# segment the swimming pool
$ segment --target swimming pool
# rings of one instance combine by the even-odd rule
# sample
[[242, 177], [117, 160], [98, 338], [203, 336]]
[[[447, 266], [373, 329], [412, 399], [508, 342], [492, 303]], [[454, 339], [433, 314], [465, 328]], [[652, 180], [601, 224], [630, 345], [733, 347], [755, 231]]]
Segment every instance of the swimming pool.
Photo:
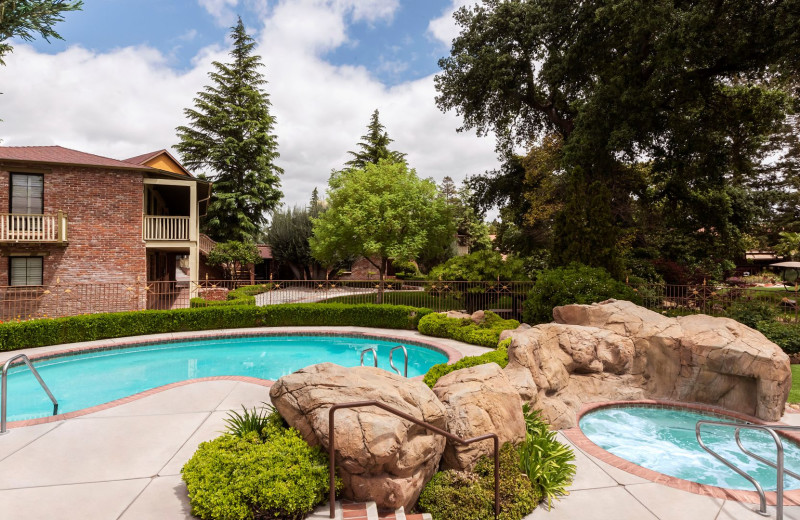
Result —
[[[380, 368], [389, 369], [389, 350], [402, 343], [408, 351], [408, 377], [422, 375], [434, 364], [448, 362], [447, 355], [432, 348], [395, 340], [339, 335], [263, 335], [231, 337], [162, 343], [94, 351], [34, 361], [34, 365], [59, 402], [59, 414], [84, 409], [165, 385], [185, 380], [218, 376], [241, 376], [274, 380], [307, 366], [322, 362], [332, 362], [344, 366], [359, 366], [362, 349], [377, 348]], [[14, 421], [46, 417], [52, 414], [52, 404], [27, 367], [15, 366], [8, 371], [8, 421]], [[394, 356], [394, 365], [403, 371], [403, 354], [399, 349]], [[363, 357], [365, 364], [372, 366], [372, 358], [370, 352]]]
[[[753, 491], [753, 485], [702, 449], [696, 441], [695, 426], [700, 419], [735, 422], [732, 418], [682, 408], [622, 405], [600, 408], [583, 415], [579, 422], [580, 430], [595, 444], [615, 455], [643, 467], [677, 478], [719, 487]], [[757, 480], [767, 492], [776, 489], [776, 471], [748, 456], [738, 449], [734, 437], [734, 428], [708, 425], [703, 425], [702, 438], [706, 445], [738, 466]], [[776, 457], [775, 443], [767, 433], [761, 431], [743, 430], [741, 434], [742, 443], [746, 448], [768, 460], [774, 461]], [[800, 468], [800, 446], [786, 439], [782, 439], [785, 452], [785, 467], [797, 472]], [[785, 489], [800, 489], [800, 482], [786, 475]]]

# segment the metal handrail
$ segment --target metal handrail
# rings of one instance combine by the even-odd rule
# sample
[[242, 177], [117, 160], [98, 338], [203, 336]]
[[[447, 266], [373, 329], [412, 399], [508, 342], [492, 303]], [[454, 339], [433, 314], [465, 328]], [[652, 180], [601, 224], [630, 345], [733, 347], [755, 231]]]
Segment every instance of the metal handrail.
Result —
[[[402, 375], [407, 378], [408, 368], [408, 353], [406, 348], [402, 345], [397, 345], [390, 350], [389, 361], [390, 366], [398, 375]], [[393, 352], [398, 349], [402, 349], [405, 358], [404, 365], [404, 372], [402, 373], [397, 369], [393, 363]]]
[[0, 376], [0, 435], [8, 433], [6, 428], [7, 420], [7, 375], [11, 364], [20, 358], [29, 368], [47, 394], [53, 404], [53, 415], [57, 415], [58, 411], [58, 403], [52, 393], [30, 361], [27, 355], [23, 354], [19, 354], [7, 360], [2, 368], [2, 372]]
[[355, 402], [335, 404], [330, 407], [329, 414], [329, 486], [330, 518], [335, 518], [335, 435], [334, 420], [335, 412], [340, 409], [374, 406], [389, 412], [459, 444], [466, 445], [485, 440], [493, 439], [494, 445], [494, 516], [496, 520], [499, 516], [499, 438], [495, 432], [467, 439], [463, 439], [390, 406], [378, 401], [371, 400]]
[[[699, 420], [695, 428], [697, 441], [704, 450], [754, 485], [759, 496], [760, 502], [760, 508], [754, 511], [763, 516], [769, 516], [766, 507], [766, 497], [762, 487], [755, 479], [728, 460], [707, 446], [701, 439], [701, 426], [706, 424], [711, 425], [731, 427], [735, 428], [735, 438], [737, 445], [743, 453], [777, 470], [776, 477], [776, 520], [783, 520], [784, 475], [787, 474], [800, 480], [800, 475], [785, 468], [784, 463], [784, 450], [782, 442], [776, 431], [800, 431], [800, 426], [765, 425], [707, 420]], [[740, 433], [742, 429], [758, 430], [767, 432], [772, 438], [776, 445], [777, 452], [776, 457], [776, 464], [745, 449], [741, 442]]]
[[371, 351], [373, 356], [374, 367], [378, 368], [378, 359], [377, 352], [376, 348], [372, 347], [365, 349], [361, 351], [360, 360], [360, 365], [364, 367], [364, 354]]

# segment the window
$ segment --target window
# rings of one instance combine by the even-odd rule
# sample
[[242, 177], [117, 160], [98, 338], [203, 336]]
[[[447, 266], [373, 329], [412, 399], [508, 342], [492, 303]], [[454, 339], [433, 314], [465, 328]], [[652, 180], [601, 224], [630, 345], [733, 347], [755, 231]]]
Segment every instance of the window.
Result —
[[43, 175], [37, 174], [28, 174], [12, 173], [11, 178], [11, 207], [10, 209], [12, 214], [28, 214], [39, 215], [43, 214]]
[[43, 285], [43, 257], [10, 257], [10, 286], [39, 286]]

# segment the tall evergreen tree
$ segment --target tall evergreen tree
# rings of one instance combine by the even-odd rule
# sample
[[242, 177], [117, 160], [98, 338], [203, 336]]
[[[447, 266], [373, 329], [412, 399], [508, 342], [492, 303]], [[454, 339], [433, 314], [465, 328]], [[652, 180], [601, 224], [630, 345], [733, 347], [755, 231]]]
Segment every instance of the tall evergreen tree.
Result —
[[3, 56], [13, 51], [12, 45], [5, 41], [15, 37], [25, 41], [32, 41], [36, 32], [48, 42], [50, 38], [63, 39], [53, 28], [56, 23], [63, 21], [63, 14], [70, 11], [81, 10], [83, 1], [47, 0], [2, 0], [0, 4], [0, 65], [4, 64]]
[[279, 177], [284, 171], [274, 164], [278, 157], [276, 136], [272, 134], [275, 120], [270, 114], [268, 94], [261, 88], [267, 83], [259, 69], [263, 66], [259, 56], [252, 54], [256, 43], [245, 31], [241, 18], [232, 29], [233, 49], [230, 53], [233, 62], [227, 64], [213, 62], [215, 70], [209, 74], [212, 84], [199, 93], [194, 100], [195, 106], [184, 111], [190, 124], [176, 128], [181, 142], [175, 146], [188, 168], [209, 168], [214, 185], [213, 193], [203, 227], [205, 232], [217, 240], [251, 240], [266, 221], [266, 213], [276, 208], [282, 196]]
[[385, 159], [395, 162], [405, 162], [405, 153], [389, 150], [388, 146], [393, 140], [389, 138], [384, 126], [379, 122], [379, 111], [376, 109], [373, 113], [365, 135], [361, 136], [362, 141], [358, 143], [359, 151], [349, 151], [348, 153], [354, 157], [346, 163], [346, 168], [363, 169], [368, 164], [377, 164], [381, 159]]

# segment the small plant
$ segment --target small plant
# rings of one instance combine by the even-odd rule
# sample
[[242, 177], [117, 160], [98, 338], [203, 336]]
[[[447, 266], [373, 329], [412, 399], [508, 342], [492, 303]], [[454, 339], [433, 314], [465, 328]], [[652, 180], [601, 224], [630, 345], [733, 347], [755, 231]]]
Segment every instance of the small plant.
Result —
[[243, 411], [241, 414], [234, 410], [229, 411], [228, 416], [224, 421], [227, 425], [227, 433], [236, 437], [242, 438], [251, 433], [255, 433], [261, 436], [262, 432], [273, 421], [272, 414], [276, 413], [274, 407], [262, 403], [264, 407], [260, 409], [255, 406], [251, 411], [242, 406]]
[[548, 508], [552, 507], [552, 500], [568, 494], [567, 487], [572, 483], [576, 469], [573, 463], [575, 456], [572, 450], [556, 440], [556, 432], [550, 430], [548, 424], [542, 419], [540, 410], [533, 410], [527, 403], [522, 406], [526, 425], [526, 440], [519, 446], [520, 468], [528, 476], [534, 487], [547, 502]]
[[[494, 465], [492, 457], [481, 457], [473, 471], [446, 470], [435, 474], [433, 478], [425, 487], [420, 496], [418, 506], [422, 511], [430, 513], [434, 520], [494, 520]], [[512, 444], [506, 443], [500, 449], [500, 520], [520, 520], [534, 510], [542, 498], [526, 476], [519, 469], [520, 460], [516, 449]]]
[[758, 323], [764, 321], [772, 321], [777, 316], [778, 312], [774, 303], [767, 301], [752, 299], [743, 299], [735, 302], [727, 309], [726, 316], [752, 328], [757, 328]]

